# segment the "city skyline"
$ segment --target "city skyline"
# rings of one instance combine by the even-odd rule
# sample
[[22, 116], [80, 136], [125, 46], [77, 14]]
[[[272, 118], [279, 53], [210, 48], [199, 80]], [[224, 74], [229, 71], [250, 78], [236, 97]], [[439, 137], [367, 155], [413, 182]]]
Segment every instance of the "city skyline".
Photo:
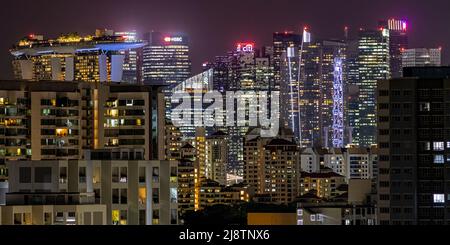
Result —
[[[19, 3], [7, 3], [1, 11], [9, 9], [20, 9], [24, 11], [11, 11], [1, 14], [0, 21], [11, 23], [11, 25], [1, 27], [3, 33], [12, 33], [0, 40], [0, 70], [2, 79], [12, 79], [9, 50], [13, 42], [31, 33], [42, 34], [47, 37], [59, 35], [69, 29], [84, 34], [90, 33], [97, 28], [105, 28], [121, 31], [135, 30], [141, 35], [151, 30], [158, 31], [183, 33], [189, 36], [191, 43], [191, 50], [193, 74], [201, 72], [201, 64], [206, 61], [213, 61], [215, 56], [221, 55], [234, 47], [235, 43], [242, 41], [251, 41], [256, 43], [256, 47], [271, 45], [272, 32], [289, 30], [300, 33], [303, 26], [308, 26], [317, 38], [342, 38], [345, 25], [350, 28], [351, 33], [355, 34], [359, 28], [376, 28], [379, 20], [390, 18], [406, 19], [409, 23], [410, 48], [431, 47], [443, 47], [443, 65], [449, 62], [446, 43], [450, 43], [450, 35], [443, 32], [436, 34], [436, 30], [444, 29], [447, 18], [443, 12], [450, 7], [447, 1], [433, 1], [425, 3], [406, 1], [367, 3], [360, 3], [352, 0], [341, 3], [327, 1], [328, 8], [319, 10], [318, 3], [283, 1], [267, 1], [260, 3], [253, 1], [246, 2], [245, 6], [240, 7], [237, 1], [229, 1], [222, 3], [207, 4], [203, 0], [187, 4], [180, 1], [171, 1], [167, 3], [155, 3], [135, 0], [128, 2], [129, 8], [120, 8], [118, 4], [101, 1], [90, 3], [91, 9], [83, 9], [83, 19], [76, 16], [87, 1], [78, 1], [61, 17], [62, 3], [55, 2], [48, 6], [27, 1]], [[32, 9], [36, 12], [43, 11], [45, 6], [46, 18], [30, 18], [26, 13]], [[287, 5], [291, 6], [284, 13], [272, 10]], [[49, 25], [47, 21], [56, 18], [60, 21]], [[227, 13], [232, 17], [223, 22]], [[96, 13], [99, 8], [103, 9], [101, 13]]]
[[392, 5], [383, 0], [373, 3], [351, 0], [340, 2], [249, 0], [242, 3], [233, 0], [221, 2], [200, 0], [190, 3], [173, 0], [161, 3], [132, 0], [121, 6], [101, 0], [91, 3], [81, 0], [70, 5], [48, 0], [38, 5], [30, 2], [5, 4], [12, 14], [0, 15], [11, 23], [0, 43], [0, 109], [0, 225], [192, 225], [196, 224], [321, 226], [326, 225], [450, 225], [450, 77], [449, 34], [444, 23], [450, 23], [443, 11], [450, 8], [443, 0], [431, 0], [425, 4], [401, 0]]

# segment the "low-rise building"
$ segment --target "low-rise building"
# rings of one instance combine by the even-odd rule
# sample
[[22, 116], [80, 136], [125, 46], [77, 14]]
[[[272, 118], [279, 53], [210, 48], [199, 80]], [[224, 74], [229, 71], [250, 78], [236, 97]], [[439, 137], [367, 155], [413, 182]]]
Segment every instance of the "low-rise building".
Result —
[[107, 225], [107, 216], [106, 205], [100, 204], [95, 204], [95, 199], [93, 194], [69, 193], [8, 193], [6, 205], [0, 207], [0, 224], [3, 225]]
[[250, 202], [250, 195], [246, 186], [240, 184], [233, 186], [226, 187], [217, 182], [210, 180], [205, 180], [201, 183], [199, 199], [200, 203], [200, 209], [216, 205], [229, 205], [246, 202]]
[[372, 180], [350, 180], [348, 186], [348, 191], [332, 198], [324, 198], [317, 196], [315, 190], [307, 193], [298, 198], [297, 209], [297, 224], [300, 225], [377, 225], [377, 217], [376, 206], [372, 198], [373, 194], [372, 184]]
[[[7, 162], [10, 173], [10, 193], [56, 193], [60, 192], [65, 193], [92, 193], [96, 204], [106, 205], [106, 216], [107, 224], [139, 225], [178, 224], [178, 162], [166, 161], [125, 160], [130, 158], [131, 152], [124, 151], [120, 152], [112, 151], [91, 152], [90, 160], [68, 161], [29, 161]], [[116, 156], [111, 158], [105, 156]]]
[[309, 148], [301, 149], [300, 154], [300, 162], [302, 171], [310, 173], [316, 173], [321, 171], [319, 170], [325, 167], [332, 169], [336, 173], [346, 177], [347, 181], [351, 179], [375, 179], [377, 175], [378, 154], [376, 147], [368, 148], [351, 147], [344, 148], [331, 148], [327, 149], [323, 148]]
[[317, 196], [321, 198], [328, 199], [338, 196], [342, 194], [341, 187], [346, 185], [346, 179], [345, 177], [333, 172], [332, 172], [331, 168], [327, 170], [322, 170], [318, 173], [312, 173], [302, 172], [300, 175], [300, 186], [299, 184], [300, 191], [300, 195], [303, 195], [307, 193], [314, 192]]

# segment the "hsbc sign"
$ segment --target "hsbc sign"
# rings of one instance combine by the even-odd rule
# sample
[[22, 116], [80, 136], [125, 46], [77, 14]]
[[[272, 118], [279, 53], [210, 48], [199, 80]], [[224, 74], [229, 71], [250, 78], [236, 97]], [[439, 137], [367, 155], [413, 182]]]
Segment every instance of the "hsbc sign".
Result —
[[166, 42], [183, 42], [183, 38], [181, 37], [165, 37], [164, 40]]

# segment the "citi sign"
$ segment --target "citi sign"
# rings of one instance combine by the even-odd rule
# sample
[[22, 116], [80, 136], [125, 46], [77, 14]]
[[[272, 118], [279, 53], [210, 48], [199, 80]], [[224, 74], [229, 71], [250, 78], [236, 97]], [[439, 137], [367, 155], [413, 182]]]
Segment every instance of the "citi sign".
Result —
[[237, 52], [239, 52], [250, 53], [254, 51], [254, 44], [252, 43], [238, 43], [237, 46]]

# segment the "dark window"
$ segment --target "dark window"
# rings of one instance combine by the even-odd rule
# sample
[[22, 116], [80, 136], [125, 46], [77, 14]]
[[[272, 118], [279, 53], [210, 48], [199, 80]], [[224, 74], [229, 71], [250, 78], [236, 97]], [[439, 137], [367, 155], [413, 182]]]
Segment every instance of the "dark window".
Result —
[[19, 179], [20, 183], [31, 183], [31, 168], [29, 167], [21, 167], [19, 170]]
[[52, 183], [52, 168], [50, 167], [38, 167], [36, 168], [35, 169], [35, 182], [38, 183]]

